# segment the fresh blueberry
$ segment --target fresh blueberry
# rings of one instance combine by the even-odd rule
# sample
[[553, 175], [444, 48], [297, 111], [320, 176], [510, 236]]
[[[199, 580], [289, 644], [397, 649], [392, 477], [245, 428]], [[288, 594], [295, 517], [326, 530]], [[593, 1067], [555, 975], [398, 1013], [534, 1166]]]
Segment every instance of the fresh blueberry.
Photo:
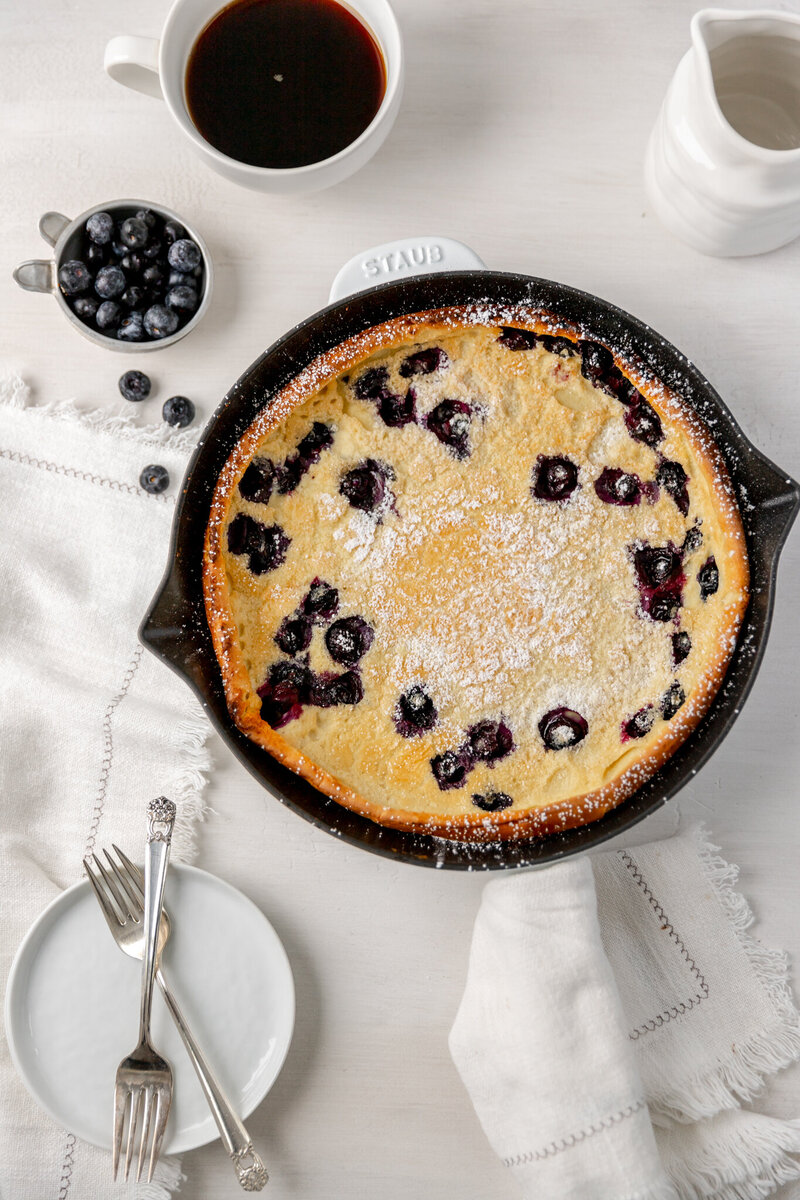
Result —
[[156, 261], [163, 262], [163, 247], [161, 241], [157, 238], [151, 238], [142, 249], [142, 255], [145, 260], [151, 263]]
[[235, 555], [241, 555], [248, 552], [260, 543], [260, 523], [247, 514], [239, 512], [229, 524], [227, 532], [227, 545], [229, 552]]
[[113, 299], [119, 296], [125, 291], [127, 283], [124, 273], [118, 265], [107, 265], [98, 271], [95, 280], [95, 292], [103, 299]]
[[713, 555], [706, 560], [698, 572], [697, 578], [700, 586], [701, 598], [705, 601], [710, 596], [716, 593], [719, 587], [719, 570]]
[[508, 327], [503, 327], [501, 333], [496, 341], [510, 351], [527, 351], [535, 348], [537, 344], [537, 335], [533, 331]]
[[170, 245], [167, 256], [169, 265], [176, 270], [189, 272], [200, 266], [202, 261], [201, 251], [195, 242], [187, 238], [180, 238]]
[[169, 475], [167, 471], [163, 466], [156, 464], [151, 464], [142, 470], [139, 481], [142, 488], [149, 493], [154, 494], [162, 493], [169, 485]]
[[348, 501], [352, 507], [368, 513], [375, 512], [382, 504], [386, 496], [388, 479], [394, 478], [394, 471], [386, 464], [372, 459], [368, 459], [345, 473], [340, 480], [339, 491]]
[[312, 637], [313, 629], [311, 620], [307, 617], [294, 615], [285, 618], [277, 630], [274, 640], [279, 647], [284, 653], [293, 656], [309, 647]]
[[137, 308], [141, 306], [144, 300], [144, 294], [143, 289], [135, 285], [129, 285], [122, 294], [120, 298], [122, 304], [129, 309]]
[[426, 424], [433, 434], [446, 446], [456, 459], [463, 460], [470, 455], [470, 444], [469, 440], [471, 409], [466, 403], [456, 400], [445, 399], [439, 403], [427, 417]]
[[441, 754], [434, 756], [430, 761], [432, 771], [440, 790], [449, 790], [463, 786], [469, 772], [470, 766], [469, 762], [462, 751], [448, 750]]
[[157, 227], [159, 219], [155, 213], [148, 209], [142, 209], [135, 212], [135, 217], [139, 220], [145, 223], [149, 231], [153, 230]]
[[144, 263], [142, 256], [137, 251], [128, 251], [119, 261], [119, 266], [125, 272], [126, 276], [132, 276], [139, 275], [143, 269]]
[[594, 484], [595, 491], [600, 500], [608, 504], [619, 506], [632, 506], [640, 503], [642, 489], [639, 477], [635, 474], [626, 472], [619, 468], [612, 468], [606, 467]]
[[398, 733], [406, 738], [418, 735], [433, 728], [437, 724], [438, 713], [433, 701], [422, 686], [414, 685], [401, 696], [394, 712], [394, 722]]
[[655, 721], [656, 713], [652, 705], [647, 705], [622, 724], [623, 740], [632, 739], [639, 739], [645, 737], [651, 730]]
[[129, 370], [120, 377], [118, 386], [121, 394], [126, 400], [134, 402], [144, 401], [149, 396], [151, 389], [151, 381], [147, 375], [137, 370]]
[[671, 684], [661, 701], [661, 711], [665, 720], [669, 720], [675, 715], [685, 702], [686, 697], [683, 689], [677, 681]]
[[97, 270], [100, 266], [105, 265], [108, 260], [110, 248], [90, 241], [86, 246], [84, 252], [85, 263], [92, 269]]
[[198, 305], [198, 295], [196, 290], [188, 286], [182, 285], [171, 288], [166, 294], [166, 305], [181, 315], [188, 315], [194, 313]]
[[703, 539], [703, 535], [700, 526], [696, 525], [687, 531], [682, 547], [682, 553], [684, 558], [688, 557], [692, 554], [702, 545]]
[[352, 666], [359, 662], [369, 649], [374, 639], [374, 630], [360, 615], [336, 620], [326, 631], [325, 642], [331, 658], [341, 665]]
[[625, 423], [631, 438], [653, 448], [661, 442], [664, 436], [661, 421], [657, 414], [647, 401], [640, 397], [637, 403], [628, 408], [624, 415]]
[[466, 749], [471, 761], [484, 761], [491, 767], [508, 755], [514, 748], [512, 733], [508, 726], [501, 721], [484, 720], [471, 727], [467, 732]]
[[82, 296], [74, 300], [72, 307], [76, 315], [86, 322], [92, 321], [95, 317], [97, 313], [99, 305], [97, 300], [90, 296], [86, 297]]
[[105, 245], [111, 241], [114, 229], [114, 224], [112, 216], [104, 211], [93, 213], [88, 219], [85, 227], [90, 240], [99, 245]]
[[547, 501], [566, 501], [578, 486], [578, 467], [567, 458], [539, 455], [533, 471], [531, 491], [535, 498]]
[[196, 288], [196, 281], [193, 275], [171, 269], [168, 274], [167, 283], [169, 288], [181, 286], [189, 286]]
[[182, 225], [172, 220], [168, 220], [165, 224], [164, 229], [164, 236], [167, 243], [171, 245], [185, 237], [185, 231]]
[[485, 794], [472, 794], [472, 803], [478, 808], [486, 812], [495, 812], [500, 811], [509, 807], [513, 804], [513, 799], [505, 793], [499, 792], [489, 792]]
[[302, 612], [316, 621], [323, 623], [331, 620], [338, 610], [339, 604], [339, 597], [338, 590], [316, 576], [310, 584], [309, 589], [300, 606]]
[[120, 306], [114, 301], [109, 300], [100, 304], [96, 312], [96, 323], [99, 329], [104, 330], [110, 330], [115, 329], [119, 323], [121, 314]]
[[91, 274], [86, 264], [78, 260], [69, 260], [60, 267], [58, 273], [58, 280], [62, 293], [68, 296], [77, 295], [87, 290], [91, 283]]
[[179, 319], [176, 313], [160, 304], [154, 304], [144, 313], [144, 327], [150, 338], [159, 339], [170, 336], [177, 328]]
[[311, 685], [311, 675], [307, 663], [293, 660], [279, 660], [270, 667], [267, 679], [256, 691], [262, 701], [260, 716], [273, 728], [280, 728], [302, 714], [302, 706], [309, 701]]
[[245, 499], [256, 503], [267, 504], [272, 492], [275, 474], [274, 464], [269, 459], [257, 457], [250, 462], [239, 483], [239, 493]]
[[672, 635], [672, 649], [673, 663], [677, 666], [686, 659], [691, 649], [691, 640], [689, 635], [685, 630]]
[[[134, 310], [127, 315], [121, 320], [117, 333], [118, 339], [126, 341], [135, 342], [143, 340], [144, 336], [144, 331], [142, 313], [138, 310]], [[98, 310], [98, 324], [100, 311]], [[106, 306], [101, 305], [101, 310]]]
[[136, 217], [129, 217], [122, 222], [119, 232], [119, 239], [123, 245], [131, 249], [141, 249], [148, 240], [149, 230], [146, 222]]
[[311, 703], [318, 707], [325, 708], [340, 705], [354, 705], [360, 702], [364, 693], [362, 680], [357, 671], [349, 671], [337, 676], [326, 673], [318, 676], [313, 680], [311, 690]]
[[574, 746], [584, 739], [588, 731], [588, 724], [584, 717], [575, 711], [564, 707], [559, 707], [546, 713], [540, 720], [538, 727], [546, 748], [550, 750], [559, 750]]
[[184, 396], [173, 396], [166, 400], [162, 409], [162, 417], [168, 425], [178, 428], [186, 427], [193, 421], [195, 414], [195, 406], [191, 400]]
[[667, 582], [677, 581], [681, 574], [681, 556], [670, 543], [667, 547], [645, 546], [635, 549], [633, 557], [636, 570], [642, 584], [653, 589], [662, 587]]
[[145, 267], [142, 273], [142, 284], [152, 292], [163, 289], [165, 276], [163, 268], [157, 263], [151, 263]]
[[368, 369], [359, 376], [353, 387], [354, 393], [359, 400], [380, 400], [388, 388], [388, 369], [384, 367], [374, 367]]
[[381, 418], [388, 427], [400, 427], [416, 421], [416, 395], [413, 388], [408, 388], [404, 396], [387, 392], [378, 400], [378, 411]]
[[682, 465], [676, 461], [666, 460], [659, 467], [656, 478], [656, 482], [667, 491], [674, 501], [682, 515], [687, 516], [689, 508], [689, 498], [687, 486], [688, 477]]
[[449, 359], [445, 351], [438, 347], [434, 347], [413, 353], [405, 358], [401, 363], [399, 369], [400, 377], [409, 378], [415, 375], [427, 375], [445, 368], [449, 365]]

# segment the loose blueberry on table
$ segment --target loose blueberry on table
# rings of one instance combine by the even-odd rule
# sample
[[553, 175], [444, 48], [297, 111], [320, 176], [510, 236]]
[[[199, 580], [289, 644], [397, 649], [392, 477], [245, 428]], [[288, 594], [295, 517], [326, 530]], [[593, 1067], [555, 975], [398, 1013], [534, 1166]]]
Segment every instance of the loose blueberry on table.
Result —
[[196, 409], [192, 401], [186, 397], [178, 395], [168, 398], [163, 405], [162, 412], [163, 418], [168, 425], [178, 428], [183, 428], [188, 426], [194, 418]]
[[116, 219], [108, 212], [93, 213], [87, 220], [78, 257], [63, 264], [58, 271], [59, 287], [77, 317], [89, 327], [97, 329], [108, 337], [130, 342], [157, 340], [170, 336], [192, 319], [199, 306], [204, 276], [202, 252], [177, 223], [164, 220], [150, 210], [140, 210], [133, 214]]
[[119, 391], [127, 401], [138, 402], [143, 401], [149, 396], [151, 389], [151, 382], [148, 376], [141, 371], [131, 370], [124, 373], [119, 380]]
[[151, 494], [161, 494], [169, 485], [169, 475], [167, 471], [163, 466], [156, 464], [151, 464], [143, 469], [140, 476], [140, 484], [143, 489]]

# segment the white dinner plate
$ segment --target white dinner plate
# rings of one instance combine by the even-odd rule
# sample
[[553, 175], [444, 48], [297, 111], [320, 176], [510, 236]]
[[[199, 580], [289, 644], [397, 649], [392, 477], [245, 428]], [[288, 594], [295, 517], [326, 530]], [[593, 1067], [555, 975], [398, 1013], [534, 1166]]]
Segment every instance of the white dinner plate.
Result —
[[[42, 913], [26, 935], [12, 965], [6, 996], [6, 1034], [15, 1066], [33, 1097], [62, 1127], [91, 1143], [110, 1150], [115, 1069], [137, 1042], [141, 965], [118, 950], [87, 880], [67, 889]], [[240, 1116], [245, 1119], [262, 1100], [280, 1072], [292, 1037], [295, 1009], [293, 980], [288, 958], [272, 926], [254, 904], [230, 885], [200, 869], [172, 864], [166, 881], [165, 904], [173, 923], [162, 961], [163, 971], [198, 1042]], [[152, 1013], [152, 1042], [173, 1066], [173, 1098], [163, 1153], [180, 1153], [214, 1140], [219, 1134], [184, 1047], [156, 985]]]

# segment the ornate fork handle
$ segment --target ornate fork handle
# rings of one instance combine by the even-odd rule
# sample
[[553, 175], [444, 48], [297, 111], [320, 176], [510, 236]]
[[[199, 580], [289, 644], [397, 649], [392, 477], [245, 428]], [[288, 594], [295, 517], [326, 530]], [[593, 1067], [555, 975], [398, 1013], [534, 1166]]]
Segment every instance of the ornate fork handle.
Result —
[[171, 1015], [178, 1029], [194, 1067], [225, 1146], [232, 1160], [237, 1177], [244, 1191], [259, 1192], [266, 1184], [269, 1177], [261, 1159], [253, 1148], [252, 1142], [243, 1124], [235, 1112], [193, 1036], [159, 966], [156, 972], [156, 977]]
[[145, 850], [145, 899], [143, 925], [145, 943], [143, 961], [140, 1018], [140, 1041], [150, 1043], [150, 1020], [153, 983], [156, 964], [158, 933], [172, 832], [176, 815], [175, 804], [163, 797], [150, 801], [148, 808], [148, 827]]

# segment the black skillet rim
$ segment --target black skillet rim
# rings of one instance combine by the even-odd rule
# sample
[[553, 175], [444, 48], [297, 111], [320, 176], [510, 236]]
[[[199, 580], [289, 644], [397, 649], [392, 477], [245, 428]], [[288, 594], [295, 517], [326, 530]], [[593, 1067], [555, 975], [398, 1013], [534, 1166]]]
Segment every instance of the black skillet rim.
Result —
[[[764, 654], [773, 607], [779, 554], [800, 505], [799, 486], [751, 444], [713, 387], [690, 361], [650, 327], [607, 301], [559, 283], [514, 273], [466, 271], [411, 277], [369, 289], [323, 309], [296, 326], [265, 351], [236, 382], [211, 417], [189, 465], [175, 515], [166, 574], [140, 630], [141, 641], [187, 681], [199, 697], [212, 722], [239, 760], [276, 798], [308, 821], [345, 841], [397, 861], [462, 870], [480, 870], [543, 865], [597, 845], [626, 830], [660, 807], [694, 777], [729, 731], [754, 682]], [[662, 768], [629, 799], [593, 823], [542, 838], [478, 844], [454, 842], [382, 827], [330, 800], [242, 735], [228, 716], [220, 674], [204, 614], [201, 569], [203, 539], [216, 479], [236, 441], [267, 402], [315, 357], [357, 333], [396, 316], [445, 307], [481, 303], [493, 306], [525, 305], [551, 313], [646, 366], [706, 421], [728, 465], [745, 527], [751, 572], [751, 598], [726, 678], [704, 720]]]

